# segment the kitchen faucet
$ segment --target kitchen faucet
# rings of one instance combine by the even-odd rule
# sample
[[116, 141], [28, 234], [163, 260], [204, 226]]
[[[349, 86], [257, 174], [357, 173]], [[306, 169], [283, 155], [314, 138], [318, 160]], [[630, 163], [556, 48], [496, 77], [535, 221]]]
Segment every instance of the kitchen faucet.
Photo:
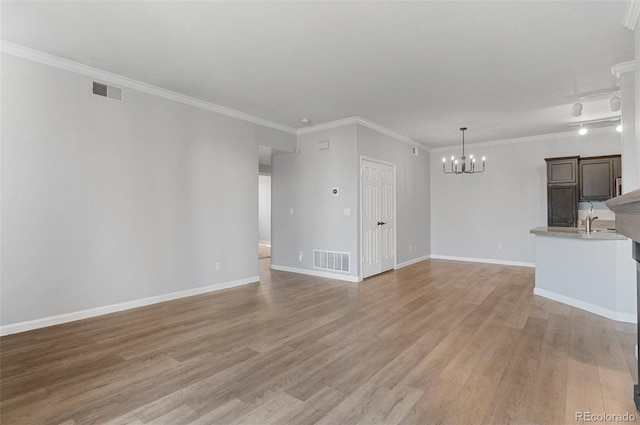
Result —
[[591, 232], [592, 224], [593, 221], [598, 218], [597, 216], [593, 216], [593, 205], [590, 201], [586, 201], [591, 205], [587, 216], [585, 222], [585, 227], [586, 233], [590, 233]]

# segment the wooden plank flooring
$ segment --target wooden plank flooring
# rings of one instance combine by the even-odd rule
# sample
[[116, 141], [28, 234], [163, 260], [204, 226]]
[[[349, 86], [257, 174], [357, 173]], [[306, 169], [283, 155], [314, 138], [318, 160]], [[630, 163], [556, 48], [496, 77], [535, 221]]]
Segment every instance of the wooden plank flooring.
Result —
[[619, 323], [533, 295], [534, 269], [432, 259], [355, 284], [269, 270], [268, 259], [260, 262], [263, 282], [0, 338], [0, 424], [258, 424], [547, 424], [576, 423], [576, 412], [637, 414], [632, 399], [632, 386], [637, 375], [634, 353], [635, 326]]

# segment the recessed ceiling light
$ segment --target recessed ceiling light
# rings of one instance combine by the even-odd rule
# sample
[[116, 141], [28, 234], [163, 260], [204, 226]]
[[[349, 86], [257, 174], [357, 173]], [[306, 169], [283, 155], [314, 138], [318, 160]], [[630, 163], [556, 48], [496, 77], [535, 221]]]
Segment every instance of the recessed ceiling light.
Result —
[[301, 122], [305, 124], [310, 124], [311, 121], [310, 120], [308, 117], [304, 117], [300, 119]]
[[586, 135], [588, 132], [587, 128], [581, 127], [578, 132], [580, 136], [581, 135]]

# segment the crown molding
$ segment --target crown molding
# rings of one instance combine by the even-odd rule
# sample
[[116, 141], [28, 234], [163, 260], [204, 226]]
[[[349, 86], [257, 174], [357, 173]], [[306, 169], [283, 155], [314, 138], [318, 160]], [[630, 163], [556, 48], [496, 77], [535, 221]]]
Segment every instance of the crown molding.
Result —
[[219, 105], [199, 99], [188, 96], [123, 76], [86, 65], [2, 40], [0, 46], [0, 52], [61, 69], [119, 85], [153, 95], [195, 107], [271, 128], [292, 134], [297, 134], [296, 129], [265, 119]]
[[632, 0], [628, 3], [623, 22], [624, 26], [632, 31], [636, 31], [637, 24], [640, 17], [640, 0]]
[[378, 124], [361, 117], [354, 117], [357, 119], [357, 123], [368, 128], [407, 144], [426, 150], [426, 147], [410, 138]]
[[324, 123], [297, 129], [297, 135], [302, 135], [330, 129], [336, 128], [347, 125], [354, 124], [358, 124], [358, 117], [355, 116]]
[[328, 122], [298, 129], [297, 134], [302, 135], [335, 128], [347, 125], [358, 124], [385, 135], [409, 145], [414, 146], [426, 151], [430, 151], [430, 149], [408, 137], [380, 125], [364, 118], [356, 116]]
[[635, 71], [635, 61], [633, 60], [614, 65], [611, 69], [611, 73], [617, 78], [620, 78], [621, 74], [622, 74]]
[[[575, 136], [576, 134], [575, 130], [564, 132], [554, 133], [516, 138], [474, 143], [466, 143], [465, 146], [482, 147], [486, 147], [524, 143], [545, 141], [561, 139]], [[434, 148], [430, 149], [432, 153], [445, 152], [457, 149], [459, 149], [461, 145], [454, 145], [452, 146], [447, 146]], [[611, 127], [601, 127], [597, 128], [589, 129], [589, 134], [603, 134], [611, 131]]]

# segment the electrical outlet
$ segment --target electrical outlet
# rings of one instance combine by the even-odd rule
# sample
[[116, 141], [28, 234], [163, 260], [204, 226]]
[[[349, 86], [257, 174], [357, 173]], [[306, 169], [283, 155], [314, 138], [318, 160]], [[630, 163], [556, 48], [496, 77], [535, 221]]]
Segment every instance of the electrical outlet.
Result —
[[502, 244], [500, 243], [497, 244], [497, 249], [500, 250], [502, 250]]
[[222, 270], [221, 269], [221, 264], [220, 262], [216, 262], [215, 265], [215, 267], [216, 271]]
[[413, 248], [413, 247], [410, 243], [409, 247], [409, 251], [412, 252]]
[[302, 262], [303, 260], [303, 251], [300, 251], [299, 254], [299, 262]]

